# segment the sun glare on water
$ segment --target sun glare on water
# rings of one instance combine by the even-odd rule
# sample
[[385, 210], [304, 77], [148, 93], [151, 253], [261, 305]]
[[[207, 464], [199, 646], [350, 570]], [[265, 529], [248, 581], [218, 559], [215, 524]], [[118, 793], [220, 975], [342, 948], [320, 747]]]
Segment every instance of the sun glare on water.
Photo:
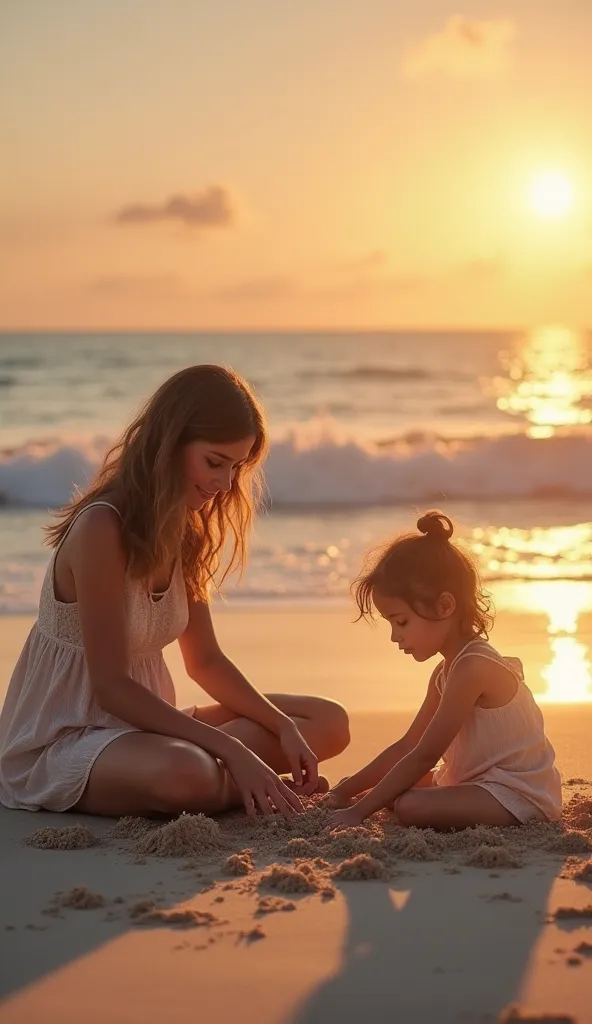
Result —
[[567, 175], [554, 171], [549, 171], [537, 175], [530, 184], [528, 192], [529, 205], [536, 215], [545, 219], [558, 219], [567, 215], [573, 207], [574, 201], [574, 191], [572, 183]]

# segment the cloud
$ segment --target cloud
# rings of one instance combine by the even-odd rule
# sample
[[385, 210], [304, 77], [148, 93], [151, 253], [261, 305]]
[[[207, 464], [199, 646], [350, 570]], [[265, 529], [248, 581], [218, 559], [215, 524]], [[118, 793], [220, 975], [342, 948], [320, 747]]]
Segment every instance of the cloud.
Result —
[[494, 77], [506, 71], [510, 61], [510, 46], [515, 34], [515, 25], [508, 19], [485, 20], [479, 21], [456, 15], [450, 17], [443, 30], [424, 39], [411, 48], [404, 59], [403, 72], [404, 76], [411, 79], [418, 79], [438, 75], [442, 75], [454, 78], [473, 78]]
[[100, 276], [93, 280], [88, 285], [87, 290], [93, 294], [110, 297], [122, 297], [126, 298], [141, 297], [161, 298], [180, 295], [185, 289], [183, 280], [176, 274], [172, 273], [162, 274], [116, 274]]
[[248, 279], [216, 290], [215, 297], [231, 301], [261, 301], [278, 299], [295, 295], [298, 290], [297, 283], [291, 279], [280, 275]]
[[160, 205], [130, 204], [118, 211], [115, 216], [115, 222], [120, 225], [139, 224], [150, 224], [168, 220], [177, 221], [191, 228], [224, 228], [232, 226], [236, 219], [234, 200], [229, 190], [222, 185], [214, 185], [194, 195], [174, 195]]
[[389, 258], [388, 252], [384, 249], [376, 249], [357, 257], [343, 262], [340, 266], [341, 269], [359, 271], [375, 271], [379, 270], [388, 264]]

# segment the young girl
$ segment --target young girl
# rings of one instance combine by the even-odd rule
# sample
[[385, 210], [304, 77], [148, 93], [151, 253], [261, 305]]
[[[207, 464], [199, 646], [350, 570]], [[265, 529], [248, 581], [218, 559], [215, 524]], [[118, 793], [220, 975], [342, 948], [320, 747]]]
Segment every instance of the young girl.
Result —
[[[297, 812], [302, 806], [295, 792], [308, 795], [317, 787], [317, 759], [332, 757], [348, 745], [348, 718], [342, 706], [321, 698], [260, 694], [221, 651], [213, 631], [206, 590], [219, 567], [223, 546], [230, 542], [230, 568], [243, 564], [267, 437], [262, 410], [243, 379], [220, 366], [202, 365], [183, 369], [160, 387], [109, 454], [89, 490], [60, 511], [59, 522], [46, 529], [54, 550], [41, 591], [39, 615], [14, 671], [0, 719], [0, 801], [9, 808], [84, 812], [101, 816], [174, 814], [182, 811], [216, 813], [243, 803], [248, 813]], [[161, 650], [178, 638], [187, 672], [217, 703], [177, 711], [173, 684]], [[294, 781], [292, 788], [275, 773], [290, 770]]]
[[439, 653], [444, 657], [432, 673], [422, 707], [405, 736], [352, 777], [345, 779], [329, 793], [332, 804], [341, 809], [356, 795], [365, 793], [353, 806], [334, 811], [334, 825], [355, 826], [380, 808], [393, 807], [399, 824], [440, 829], [485, 825], [506, 826], [527, 822], [559, 819], [561, 811], [561, 779], [554, 765], [554, 752], [545, 735], [542, 714], [524, 681], [520, 661], [503, 657], [486, 642], [491, 618], [488, 602], [470, 558], [451, 542], [453, 523], [436, 510], [424, 514], [417, 523], [418, 533], [400, 537], [390, 544], [354, 585], [360, 616], [372, 617], [373, 606], [392, 628], [391, 640], [420, 663]]

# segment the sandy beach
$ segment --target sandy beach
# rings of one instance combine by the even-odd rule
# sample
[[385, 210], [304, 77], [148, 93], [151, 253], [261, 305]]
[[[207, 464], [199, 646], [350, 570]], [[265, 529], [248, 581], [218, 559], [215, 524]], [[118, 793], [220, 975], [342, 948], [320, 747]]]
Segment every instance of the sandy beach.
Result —
[[[592, 704], [571, 706], [545, 705], [548, 729], [564, 779], [567, 812], [564, 825], [542, 826], [512, 836], [459, 834], [445, 839], [379, 822], [331, 847], [324, 828], [324, 809], [311, 805], [305, 817], [285, 830], [250, 824], [236, 816], [212, 826], [187, 822], [166, 833], [160, 825], [140, 836], [105, 820], [1, 810], [0, 823], [3, 893], [0, 910], [2, 1022], [155, 1021], [256, 1021], [265, 1024], [320, 1024], [327, 1021], [484, 1022], [532, 1020], [592, 1022], [592, 927], [590, 855], [592, 844]], [[351, 608], [220, 610], [215, 619], [222, 645], [265, 691], [289, 690], [339, 697], [352, 709], [352, 742], [349, 749], [325, 767], [332, 782], [359, 765], [402, 732], [420, 695], [425, 670], [398, 656], [365, 625], [352, 626]], [[534, 616], [501, 616], [493, 641], [524, 656], [527, 671], [538, 672], [546, 660], [545, 637]], [[0, 679], [6, 680], [32, 620], [17, 617], [0, 620]], [[184, 674], [174, 648], [167, 651], [181, 704], [204, 699]], [[77, 841], [82, 849], [43, 849], [39, 845], [72, 846]]]

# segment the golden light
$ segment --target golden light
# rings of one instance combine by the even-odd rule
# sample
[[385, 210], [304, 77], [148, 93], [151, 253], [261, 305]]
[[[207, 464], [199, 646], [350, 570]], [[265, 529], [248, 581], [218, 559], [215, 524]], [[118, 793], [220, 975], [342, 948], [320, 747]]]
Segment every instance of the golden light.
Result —
[[566, 175], [560, 172], [548, 171], [537, 176], [530, 185], [528, 195], [530, 206], [537, 215], [546, 219], [558, 219], [566, 215], [573, 208], [574, 198], [574, 191], [572, 183]]
[[540, 438], [550, 437], [562, 428], [580, 428], [592, 423], [592, 368], [589, 357], [589, 346], [586, 336], [559, 325], [544, 327], [521, 339], [513, 351], [502, 354], [502, 361], [507, 374], [506, 378], [496, 378], [493, 384], [498, 408], [509, 415], [524, 417], [528, 424], [528, 435]]
[[[592, 583], [587, 581], [548, 580], [539, 582], [525, 581], [504, 584], [496, 590], [496, 606], [519, 614], [532, 613], [545, 616], [548, 648], [547, 660], [531, 675], [526, 671], [527, 681], [532, 688], [538, 703], [557, 704], [592, 703], [592, 651], [588, 642], [589, 627], [579, 621], [583, 615], [589, 618], [592, 608]], [[537, 684], [537, 673], [544, 688]]]

